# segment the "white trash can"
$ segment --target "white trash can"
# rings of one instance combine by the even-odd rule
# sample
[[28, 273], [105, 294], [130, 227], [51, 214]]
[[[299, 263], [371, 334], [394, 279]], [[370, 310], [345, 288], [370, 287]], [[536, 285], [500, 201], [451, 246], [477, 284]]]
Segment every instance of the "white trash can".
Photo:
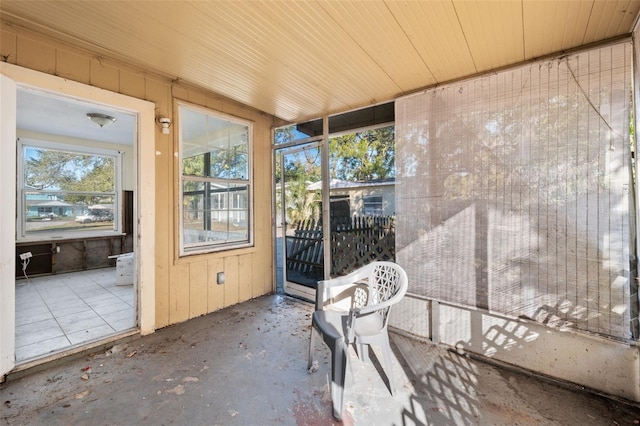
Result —
[[116, 285], [118, 286], [133, 285], [134, 281], [134, 253], [127, 253], [117, 256], [116, 265]]

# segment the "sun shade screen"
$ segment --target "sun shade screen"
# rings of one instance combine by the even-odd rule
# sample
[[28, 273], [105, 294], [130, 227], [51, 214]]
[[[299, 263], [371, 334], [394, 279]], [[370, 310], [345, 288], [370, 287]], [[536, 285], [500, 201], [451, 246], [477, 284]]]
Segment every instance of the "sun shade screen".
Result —
[[630, 146], [631, 44], [622, 43], [486, 76], [398, 99], [396, 106], [397, 152], [397, 260], [409, 273], [410, 293], [534, 320], [559, 328], [575, 328], [622, 338], [630, 337], [629, 261], [630, 257], [630, 189]]

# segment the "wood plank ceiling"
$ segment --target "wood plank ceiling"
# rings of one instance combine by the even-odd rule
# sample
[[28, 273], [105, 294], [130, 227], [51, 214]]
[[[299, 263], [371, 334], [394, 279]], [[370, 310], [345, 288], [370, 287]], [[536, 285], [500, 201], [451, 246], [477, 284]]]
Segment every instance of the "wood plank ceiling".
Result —
[[97, 52], [213, 91], [288, 121], [297, 121], [390, 100], [400, 95], [438, 84], [588, 44], [630, 34], [640, 7], [640, 0], [507, 1], [248, 1], [43, 1], [1, 0], [0, 18], [11, 24], [23, 26]]

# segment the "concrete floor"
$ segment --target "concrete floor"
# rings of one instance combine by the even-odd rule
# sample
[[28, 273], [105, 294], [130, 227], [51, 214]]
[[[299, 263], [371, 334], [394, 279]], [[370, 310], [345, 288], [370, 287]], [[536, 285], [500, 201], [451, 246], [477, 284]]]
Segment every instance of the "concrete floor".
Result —
[[[20, 377], [15, 375], [0, 387], [0, 423], [4, 425], [135, 425], [333, 425], [327, 379], [330, 367], [326, 348], [319, 345], [320, 369], [311, 375], [306, 371], [311, 305], [285, 296], [266, 296], [117, 345], [112, 349], [58, 362], [43, 370]], [[554, 384], [454, 354], [444, 348], [419, 342], [394, 334], [391, 338], [396, 361], [394, 365], [396, 396], [392, 397], [376, 368], [377, 361], [364, 365], [353, 355], [348, 366], [345, 399], [344, 424], [373, 425], [631, 425], [640, 423], [640, 408]]]

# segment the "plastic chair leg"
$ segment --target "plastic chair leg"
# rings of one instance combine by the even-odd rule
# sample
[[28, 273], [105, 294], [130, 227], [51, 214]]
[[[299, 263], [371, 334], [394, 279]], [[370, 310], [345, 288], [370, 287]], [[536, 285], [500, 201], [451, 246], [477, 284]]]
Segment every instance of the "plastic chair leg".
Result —
[[368, 351], [369, 345], [367, 344], [359, 343], [357, 346], [358, 350], [357, 350], [360, 361], [367, 363], [369, 360], [369, 355]]
[[387, 377], [389, 381], [389, 389], [392, 396], [395, 394], [395, 390], [393, 376], [393, 368], [391, 352], [389, 341], [387, 333], [383, 333], [382, 336], [381, 348], [383, 353], [384, 361], [385, 366], [384, 367]]
[[313, 324], [311, 328], [309, 348], [308, 361], [308, 371], [310, 374], [316, 371], [318, 367], [318, 364], [314, 357], [315, 351], [315, 342], [318, 332]]
[[332, 367], [331, 390], [331, 394], [333, 410], [333, 415], [335, 419], [340, 421], [342, 415], [344, 391], [346, 367], [346, 347], [344, 338], [340, 338], [335, 341], [331, 342], [334, 345], [330, 345], [332, 356]]

